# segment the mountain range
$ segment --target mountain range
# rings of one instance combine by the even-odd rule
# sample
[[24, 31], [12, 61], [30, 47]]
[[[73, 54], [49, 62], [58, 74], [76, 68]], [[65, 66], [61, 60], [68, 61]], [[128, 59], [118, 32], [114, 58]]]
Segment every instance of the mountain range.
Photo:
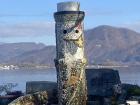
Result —
[[[91, 29], [87, 30], [86, 29], [84, 33], [85, 35], [85, 54], [88, 60], [88, 64], [136, 64], [140, 64], [140, 33], [134, 31], [126, 28], [121, 28], [104, 25]], [[17, 64], [43, 64], [47, 65], [54, 66], [54, 60], [56, 52], [55, 46], [47, 46], [41, 43], [37, 44], [38, 43], [2, 43], [0, 46], [1, 51], [0, 54], [0, 63]]]

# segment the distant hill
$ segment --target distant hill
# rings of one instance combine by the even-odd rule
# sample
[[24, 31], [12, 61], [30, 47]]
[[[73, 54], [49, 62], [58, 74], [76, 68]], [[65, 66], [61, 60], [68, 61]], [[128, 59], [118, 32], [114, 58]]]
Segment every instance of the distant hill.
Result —
[[4, 42], [0, 42], [0, 46], [2, 44], [4, 44]]
[[14, 64], [45, 64], [49, 66], [55, 65], [54, 64], [54, 60], [56, 53], [56, 51], [55, 46], [47, 46], [45, 47], [40, 50], [35, 50], [27, 52], [24, 53], [9, 60], [8, 62]]
[[9, 60], [14, 57], [22, 54], [26, 52], [35, 50], [39, 50], [45, 47], [45, 45], [41, 43], [38, 44], [30, 42], [26, 42], [28, 43], [6, 43], [0, 44], [0, 63], [2, 63]]
[[123, 63], [136, 62], [140, 62], [139, 57], [140, 59], [140, 34], [134, 31], [124, 28], [118, 28], [110, 26], [103, 25], [105, 26], [100, 26], [93, 29], [92, 29], [85, 31], [86, 50], [86, 54], [88, 58], [90, 64], [94, 64], [92, 63], [98, 64], [108, 62], [118, 62]]
[[[88, 59], [88, 63], [91, 64], [120, 63], [125, 63], [129, 64], [130, 63], [134, 63], [132, 64], [139, 63], [140, 65], [140, 33], [124, 28], [120, 28], [104, 25], [102, 26], [100, 26], [93, 29], [87, 30], [85, 32], [85, 52]], [[1, 55], [5, 52], [6, 52], [8, 56], [7, 56], [5, 61], [9, 63], [13, 63], [17, 64], [18, 63], [23, 64], [21, 63], [41, 64], [54, 65], [54, 63], [53, 61], [55, 57], [56, 49], [55, 51], [55, 46], [46, 46], [42, 44], [38, 44], [32, 43], [33, 44], [27, 43], [25, 43], [22, 45], [21, 43], [18, 43], [14, 44], [8, 44], [8, 47], [6, 47], [7, 45], [6, 44], [0, 45], [0, 49], [3, 48], [0, 53], [0, 59], [6, 56]]]

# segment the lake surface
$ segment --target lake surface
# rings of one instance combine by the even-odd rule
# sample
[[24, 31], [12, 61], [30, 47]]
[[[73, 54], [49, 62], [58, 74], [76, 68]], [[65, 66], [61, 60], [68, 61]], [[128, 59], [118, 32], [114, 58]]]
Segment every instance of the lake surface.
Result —
[[56, 78], [56, 71], [54, 69], [50, 69], [44, 70], [38, 69], [40, 70], [15, 70], [3, 71], [5, 70], [1, 71], [0, 72], [0, 86], [1, 84], [12, 83], [16, 83], [19, 85], [14, 89], [17, 90], [21, 90], [25, 91], [26, 87], [26, 82], [29, 81], [54, 81], [58, 80]]
[[120, 68], [119, 73], [122, 83], [126, 83], [138, 85], [140, 86], [140, 66], [138, 66], [136, 67], [122, 68]]
[[[0, 86], [1, 84], [12, 83], [16, 83], [19, 85], [14, 89], [16, 90], [20, 90], [25, 91], [26, 86], [26, 82], [29, 81], [54, 81], [58, 80], [56, 78], [56, 73], [55, 69], [49, 69], [45, 70], [17, 70], [3, 71], [5, 70], [0, 71]], [[128, 68], [120, 68], [119, 72], [122, 83], [125, 83], [136, 84], [140, 85], [140, 67], [135, 67], [137, 68], [129, 68], [129, 71]]]

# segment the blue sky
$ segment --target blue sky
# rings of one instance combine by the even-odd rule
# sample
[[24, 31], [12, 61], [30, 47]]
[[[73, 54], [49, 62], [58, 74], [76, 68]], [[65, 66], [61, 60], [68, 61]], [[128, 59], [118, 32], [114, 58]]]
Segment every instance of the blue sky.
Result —
[[[58, 2], [69, 1], [67, 0], [0, 0], [0, 42], [11, 42], [9, 43], [16, 42], [42, 42], [48, 45], [53, 44], [55, 44], [54, 25], [54, 21], [53, 14], [56, 10], [56, 5]], [[132, 29], [137, 31], [140, 32], [140, 0], [77, 0], [78, 1], [80, 2], [81, 6], [81, 10], [82, 10], [86, 12], [85, 23], [85, 29], [88, 29], [96, 27], [100, 25], [108, 25], [120, 27], [124, 27]]]

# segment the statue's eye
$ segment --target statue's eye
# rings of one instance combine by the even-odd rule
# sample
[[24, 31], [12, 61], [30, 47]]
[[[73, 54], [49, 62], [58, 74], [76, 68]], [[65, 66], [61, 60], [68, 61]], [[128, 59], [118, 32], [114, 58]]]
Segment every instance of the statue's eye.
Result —
[[66, 34], [67, 32], [67, 30], [63, 30], [63, 34]]
[[79, 33], [79, 30], [75, 30], [75, 33]]

